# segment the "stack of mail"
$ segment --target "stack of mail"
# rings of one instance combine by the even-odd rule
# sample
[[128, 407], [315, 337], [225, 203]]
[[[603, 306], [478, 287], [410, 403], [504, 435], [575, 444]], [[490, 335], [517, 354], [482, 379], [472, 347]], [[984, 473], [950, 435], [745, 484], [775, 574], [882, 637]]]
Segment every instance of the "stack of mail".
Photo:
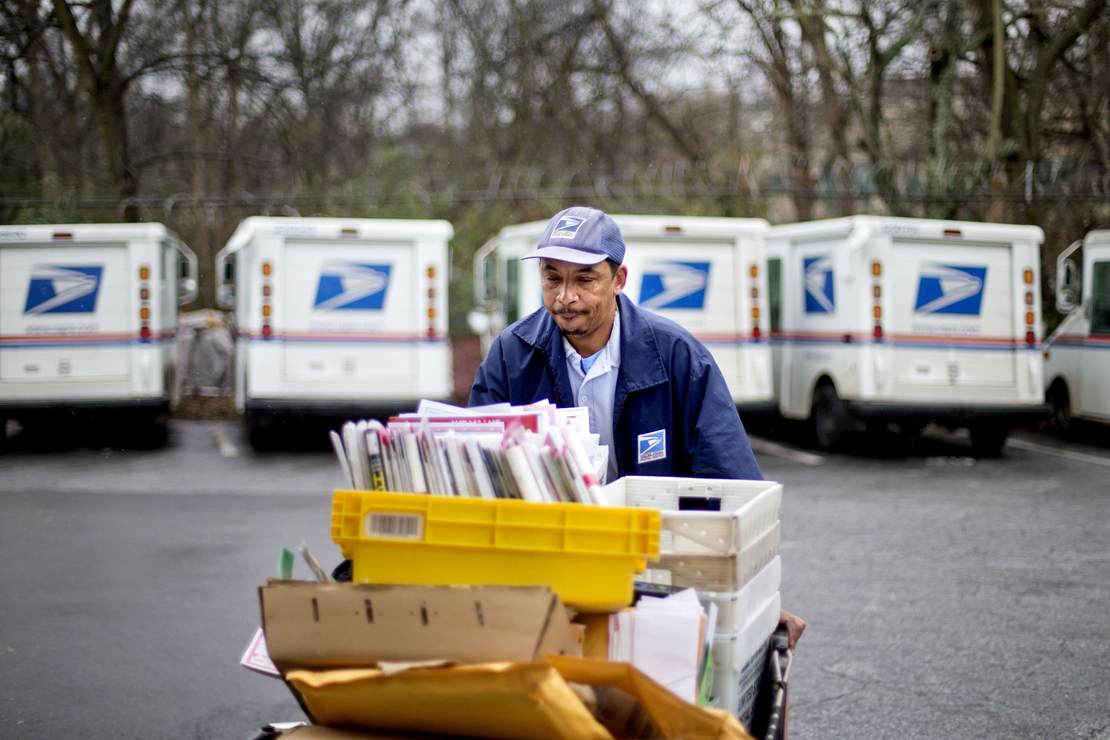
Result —
[[385, 425], [375, 420], [347, 422], [339, 432], [331, 432], [332, 442], [349, 487], [358, 490], [392, 491], [438, 495], [520, 499], [528, 501], [600, 503], [600, 486], [607, 464], [608, 450], [590, 430], [587, 408], [559, 409], [546, 400], [525, 406], [502, 404], [467, 409], [424, 400], [416, 412], [391, 417]]
[[701, 604], [694, 590], [690, 589], [665, 598], [642, 598], [635, 608], [610, 615], [609, 660], [627, 662], [686, 701], [696, 702], [709, 653], [708, 646], [716, 628], [717, 607], [710, 603], [708, 611]]

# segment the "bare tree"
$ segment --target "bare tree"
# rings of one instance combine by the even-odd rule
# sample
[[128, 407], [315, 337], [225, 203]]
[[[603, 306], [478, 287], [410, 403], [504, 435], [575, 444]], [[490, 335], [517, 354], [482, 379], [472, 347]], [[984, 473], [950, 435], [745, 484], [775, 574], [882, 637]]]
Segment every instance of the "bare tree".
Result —
[[[53, 5], [56, 18], [70, 44], [84, 90], [91, 102], [95, 124], [114, 192], [124, 200], [139, 194], [139, 178], [131, 163], [126, 105], [127, 89], [133, 78], [120, 68], [118, 56], [129, 23], [134, 0], [125, 0], [118, 12], [108, 0], [99, 0], [88, 5], [87, 19], [83, 29], [74, 13], [77, 3], [54, 0]], [[139, 209], [133, 203], [125, 207], [124, 218], [130, 221], [139, 221]]]

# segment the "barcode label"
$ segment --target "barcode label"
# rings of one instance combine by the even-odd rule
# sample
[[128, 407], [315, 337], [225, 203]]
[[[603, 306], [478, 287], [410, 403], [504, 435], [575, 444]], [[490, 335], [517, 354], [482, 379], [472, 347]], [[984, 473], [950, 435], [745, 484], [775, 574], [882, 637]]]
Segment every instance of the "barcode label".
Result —
[[371, 512], [366, 515], [366, 536], [406, 539], [423, 540], [423, 525], [424, 519], [422, 515], [388, 514]]

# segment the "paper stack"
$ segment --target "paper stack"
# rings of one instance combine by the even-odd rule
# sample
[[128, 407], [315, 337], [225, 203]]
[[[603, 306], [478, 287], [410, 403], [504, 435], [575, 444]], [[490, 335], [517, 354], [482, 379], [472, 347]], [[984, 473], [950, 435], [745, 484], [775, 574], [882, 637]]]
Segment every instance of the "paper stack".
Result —
[[534, 502], [601, 503], [600, 488], [608, 458], [608, 447], [599, 444], [599, 436], [590, 433], [587, 408], [559, 409], [546, 400], [525, 406], [500, 404], [469, 409], [424, 400], [416, 411], [390, 418], [385, 426], [376, 420], [348, 421], [339, 432], [331, 432], [332, 443], [349, 487], [356, 490], [390, 491], [439, 495], [521, 499]]
[[695, 703], [703, 683], [712, 681], [711, 671], [708, 675], [705, 669], [711, 654], [709, 648], [716, 630], [717, 606], [711, 603], [707, 611], [701, 604], [695, 590], [688, 589], [665, 598], [642, 598], [634, 608], [610, 615], [609, 660], [629, 663], [688, 702]]

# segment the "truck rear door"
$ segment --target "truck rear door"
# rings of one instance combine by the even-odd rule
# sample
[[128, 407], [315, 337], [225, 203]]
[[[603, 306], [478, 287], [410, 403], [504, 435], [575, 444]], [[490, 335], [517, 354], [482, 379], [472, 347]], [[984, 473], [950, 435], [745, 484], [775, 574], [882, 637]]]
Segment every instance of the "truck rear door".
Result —
[[0, 381], [25, 383], [73, 380], [126, 380], [130, 370], [129, 346], [138, 338], [134, 335], [130, 262], [125, 242], [72, 244], [63, 246], [53, 243], [4, 244], [0, 249], [0, 276], [3, 280], [0, 301]]
[[1012, 246], [1008, 243], [964, 242], [896, 238], [887, 272], [892, 314], [888, 332], [895, 349], [893, 361], [895, 384], [903, 390], [972, 389], [1013, 389], [1016, 385], [1016, 350], [1022, 338], [1015, 334], [1017, 322]]
[[626, 261], [629, 271], [628, 295], [640, 306], [672, 319], [698, 337], [712, 352], [735, 396], [740, 388], [740, 345], [749, 337], [741, 328], [740, 295], [745, 292], [746, 276], [737, 263], [737, 248], [733, 240], [670, 237], [628, 239]]
[[[321, 384], [343, 382], [376, 385], [360, 387], [365, 394], [391, 395], [390, 387], [407, 388], [416, 382], [416, 346], [423, 338], [426, 304], [417, 271], [414, 243], [401, 241], [287, 239], [281, 264], [284, 271], [282, 309], [277, 325], [284, 340], [283, 372], [286, 382]], [[335, 396], [342, 396], [345, 390], [336, 386]]]

